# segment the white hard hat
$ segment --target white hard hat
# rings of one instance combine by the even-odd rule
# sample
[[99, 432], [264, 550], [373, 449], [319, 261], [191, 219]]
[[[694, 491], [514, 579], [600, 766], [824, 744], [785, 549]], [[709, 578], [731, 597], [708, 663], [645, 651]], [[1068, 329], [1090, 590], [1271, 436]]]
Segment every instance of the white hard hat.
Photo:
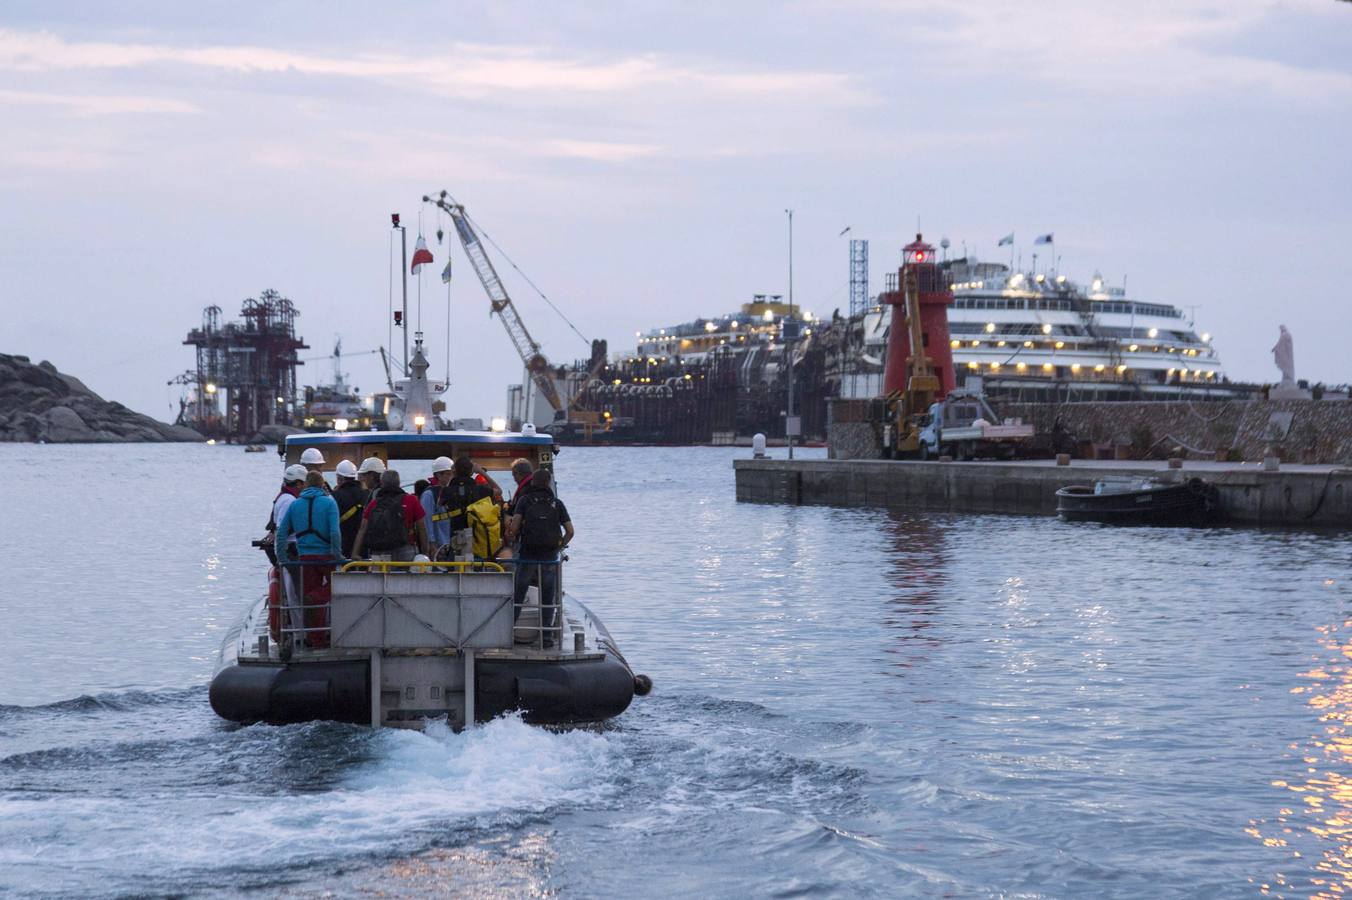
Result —
[[433, 461], [431, 470], [433, 474], [440, 472], [453, 470], [453, 462], [448, 456], [439, 456]]
[[335, 471], [338, 476], [350, 478], [355, 478], [358, 473], [356, 466], [349, 460], [342, 460], [337, 465]]
[[294, 464], [285, 468], [284, 477], [284, 481], [288, 482], [301, 481], [305, 481], [309, 471], [302, 464]]
[[382, 474], [385, 472], [385, 466], [382, 460], [377, 457], [369, 457], [363, 461], [358, 471], [361, 475], [369, 473]]
[[325, 461], [323, 454], [316, 448], [312, 447], [304, 450], [300, 458], [301, 464], [323, 464]]

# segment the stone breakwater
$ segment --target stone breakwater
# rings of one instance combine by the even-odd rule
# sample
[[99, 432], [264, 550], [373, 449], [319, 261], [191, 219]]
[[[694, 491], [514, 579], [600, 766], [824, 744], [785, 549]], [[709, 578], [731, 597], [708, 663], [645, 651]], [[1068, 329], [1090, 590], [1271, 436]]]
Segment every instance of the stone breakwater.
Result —
[[1331, 466], [1284, 465], [1276, 472], [1250, 464], [1202, 462], [1186, 463], [1182, 469], [1168, 469], [1160, 462], [1077, 461], [1070, 466], [1056, 466], [1049, 461], [944, 463], [920, 461], [740, 459], [734, 461], [736, 497], [741, 502], [943, 511], [959, 513], [1003, 513], [1027, 515], [1056, 515], [1056, 490], [1069, 484], [1092, 484], [1098, 480], [1153, 477], [1169, 483], [1197, 477], [1216, 487], [1222, 512], [1230, 523], [1271, 526], [1347, 528], [1352, 522], [1352, 470]]
[[166, 424], [131, 410], [119, 403], [105, 400], [73, 376], [62, 374], [49, 362], [33, 363], [25, 356], [0, 354], [0, 442], [99, 443], [126, 442], [190, 442], [203, 440], [202, 436], [190, 428]]
[[[995, 411], [1004, 418], [1016, 417], [1035, 426], [1038, 437], [1033, 450], [1044, 456], [1062, 450], [1080, 458], [1161, 459], [1176, 456], [1188, 459], [1255, 462], [1272, 455], [1286, 462], [1352, 465], [1352, 401], [1342, 400], [1256, 400], [1051, 403], [1000, 403]], [[834, 401], [827, 435], [833, 459], [877, 459], [881, 454], [881, 437], [867, 421], [867, 401]]]

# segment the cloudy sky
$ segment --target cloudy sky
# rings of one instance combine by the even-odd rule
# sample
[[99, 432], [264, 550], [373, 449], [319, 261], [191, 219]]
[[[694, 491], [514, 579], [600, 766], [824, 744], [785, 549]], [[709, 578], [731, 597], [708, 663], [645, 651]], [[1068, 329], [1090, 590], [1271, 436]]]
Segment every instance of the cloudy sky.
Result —
[[[1232, 378], [1274, 380], [1270, 349], [1283, 322], [1294, 333], [1299, 377], [1346, 383], [1349, 291], [1341, 277], [1352, 239], [1352, 3], [1328, 0], [1107, 3], [804, 2], [784, 3], [473, 4], [52, 2], [6, 1], [0, 20], [0, 350], [52, 361], [109, 397], [164, 418], [179, 395], [164, 382], [193, 364], [182, 337], [212, 302], [234, 315], [243, 299], [271, 286], [298, 303], [302, 334], [321, 356], [339, 334], [350, 352], [385, 344], [390, 275], [388, 213], [399, 210], [416, 231], [421, 194], [448, 188], [585, 335], [628, 347], [635, 331], [733, 310], [754, 293], [787, 290], [786, 207], [795, 209], [795, 297], [819, 315], [846, 304], [846, 226], [871, 241], [874, 290], [915, 228], [995, 259], [997, 238], [1013, 230], [1028, 262], [1036, 233], [1054, 231], [1064, 273], [1084, 279], [1097, 270], [1141, 298], [1195, 308], [1198, 329], [1212, 332]], [[455, 415], [497, 415], [520, 366], [457, 245], [451, 366]], [[585, 344], [515, 276], [508, 282], [532, 331], [558, 361], [585, 354]], [[438, 260], [423, 286], [424, 326], [432, 337], [436, 372], [445, 364], [445, 292], [436, 276], [446, 255], [431, 215], [422, 222]], [[365, 355], [347, 366], [363, 389], [377, 387], [377, 358]], [[310, 363], [304, 383], [328, 367]]]

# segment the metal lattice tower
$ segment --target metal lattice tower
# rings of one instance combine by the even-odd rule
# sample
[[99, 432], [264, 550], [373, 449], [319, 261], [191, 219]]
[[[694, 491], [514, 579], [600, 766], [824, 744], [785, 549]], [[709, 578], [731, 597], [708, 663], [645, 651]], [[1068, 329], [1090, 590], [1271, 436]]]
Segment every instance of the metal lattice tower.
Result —
[[[242, 305], [240, 322], [221, 322], [221, 307], [214, 305], [205, 308], [201, 327], [191, 330], [183, 343], [197, 347], [197, 366], [191, 381], [195, 384], [197, 399], [194, 426], [213, 437], [251, 437], [263, 424], [290, 424], [295, 420], [296, 366], [301, 364], [296, 351], [309, 348], [295, 333], [295, 321], [299, 313], [292, 302], [273, 290], [265, 290], [256, 298], [247, 298]], [[224, 412], [219, 404], [224, 399]]]
[[849, 312], [852, 317], [863, 314], [868, 308], [869, 275], [868, 270], [868, 240], [850, 239], [850, 295]]

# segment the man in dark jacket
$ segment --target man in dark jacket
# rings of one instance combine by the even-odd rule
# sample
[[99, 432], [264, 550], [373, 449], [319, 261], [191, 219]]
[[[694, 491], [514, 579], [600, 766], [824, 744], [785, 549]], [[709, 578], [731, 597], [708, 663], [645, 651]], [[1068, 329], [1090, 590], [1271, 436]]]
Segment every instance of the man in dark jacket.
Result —
[[437, 508], [448, 517], [450, 540], [456, 559], [465, 559], [472, 556], [473, 540], [468, 513], [470, 505], [484, 498], [493, 496], [492, 490], [475, 478], [475, 468], [470, 456], [463, 455], [454, 462], [452, 477], [437, 489]]
[[538, 584], [542, 634], [546, 648], [555, 645], [561, 597], [558, 587], [558, 571], [561, 552], [574, 537], [574, 528], [566, 508], [553, 492], [551, 472], [547, 469], [536, 471], [514, 500], [513, 513], [508, 522], [506, 541], [518, 545], [514, 591], [514, 617], [519, 617], [527, 589], [533, 581]]
[[350, 461], [344, 460], [338, 463], [336, 469], [337, 486], [331, 494], [339, 509], [339, 521], [342, 539], [342, 554], [344, 558], [351, 559], [354, 542], [362, 521], [361, 516], [370, 498], [369, 492], [358, 482], [356, 466]]

